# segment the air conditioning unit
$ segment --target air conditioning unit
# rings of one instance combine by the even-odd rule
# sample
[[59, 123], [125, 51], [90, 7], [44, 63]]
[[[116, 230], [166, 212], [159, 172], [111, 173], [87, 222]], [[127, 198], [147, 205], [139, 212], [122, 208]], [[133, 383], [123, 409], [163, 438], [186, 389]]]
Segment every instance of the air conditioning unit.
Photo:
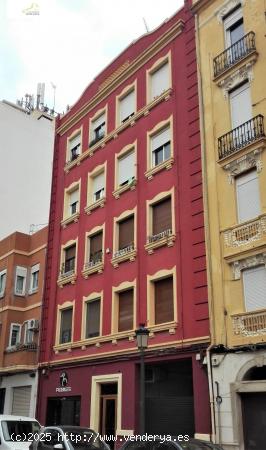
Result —
[[35, 319], [32, 319], [28, 321], [28, 329], [30, 330], [37, 331], [39, 328], [39, 320]]

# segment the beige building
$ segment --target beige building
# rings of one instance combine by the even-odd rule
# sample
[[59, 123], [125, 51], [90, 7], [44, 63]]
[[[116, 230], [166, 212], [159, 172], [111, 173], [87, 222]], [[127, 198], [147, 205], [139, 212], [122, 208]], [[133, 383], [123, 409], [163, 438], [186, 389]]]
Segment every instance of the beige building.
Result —
[[208, 250], [208, 278], [212, 339], [209, 363], [211, 378], [212, 420], [215, 438], [226, 449], [248, 450], [265, 448], [266, 436], [266, 233], [266, 161], [264, 123], [264, 116], [266, 112], [266, 89], [265, 2], [261, 0], [194, 0], [193, 6], [196, 22], [197, 56], [199, 73], [203, 170], [205, 189], [205, 213]]

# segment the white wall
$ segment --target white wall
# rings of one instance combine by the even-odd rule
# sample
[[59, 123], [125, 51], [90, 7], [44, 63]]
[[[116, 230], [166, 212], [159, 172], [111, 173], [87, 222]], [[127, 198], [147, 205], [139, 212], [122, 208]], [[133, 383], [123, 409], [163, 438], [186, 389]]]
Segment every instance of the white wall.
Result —
[[54, 133], [54, 123], [43, 117], [38, 120], [39, 112], [28, 115], [4, 102], [0, 102], [0, 203], [1, 207], [0, 220], [0, 240], [15, 231], [29, 233], [31, 224], [44, 224], [48, 223], [52, 166]]
[[35, 377], [30, 376], [29, 373], [24, 373], [7, 376], [2, 376], [2, 379], [0, 387], [6, 389], [5, 397], [4, 410], [3, 414], [11, 414], [12, 410], [13, 394], [13, 388], [23, 386], [31, 386], [31, 391], [30, 412], [29, 417], [35, 417], [36, 403], [37, 397], [38, 375], [37, 371], [33, 371], [30, 373], [35, 373]]

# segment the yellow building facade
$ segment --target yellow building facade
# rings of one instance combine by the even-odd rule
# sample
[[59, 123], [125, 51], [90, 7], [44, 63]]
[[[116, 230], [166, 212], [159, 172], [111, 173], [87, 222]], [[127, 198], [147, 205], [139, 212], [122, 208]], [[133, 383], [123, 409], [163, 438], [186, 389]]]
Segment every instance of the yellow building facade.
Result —
[[264, 0], [194, 0], [192, 9], [195, 15], [200, 100], [202, 159], [205, 193], [205, 215], [208, 264], [208, 280], [212, 343], [209, 353], [209, 367], [213, 430], [215, 439], [227, 449], [248, 450], [265, 448], [266, 436], [266, 219], [266, 149], [265, 126], [266, 104], [266, 47], [265, 43], [266, 27], [266, 4]]

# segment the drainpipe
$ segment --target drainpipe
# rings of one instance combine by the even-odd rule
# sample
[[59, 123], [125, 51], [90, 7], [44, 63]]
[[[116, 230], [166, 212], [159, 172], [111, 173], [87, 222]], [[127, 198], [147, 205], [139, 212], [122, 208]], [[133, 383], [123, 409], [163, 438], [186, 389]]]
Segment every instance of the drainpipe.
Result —
[[[205, 156], [206, 147], [205, 132], [205, 121], [203, 99], [203, 94], [201, 72], [200, 43], [199, 32], [198, 16], [195, 12], [194, 16], [195, 20], [195, 31], [196, 53], [197, 66], [198, 84], [199, 108], [200, 122], [201, 157], [202, 165], [203, 191], [204, 226], [206, 249], [207, 268], [208, 290], [208, 299], [210, 322], [210, 328], [211, 340], [215, 341], [215, 320], [212, 320], [213, 316], [213, 284], [211, 266], [211, 244], [209, 226], [209, 216], [207, 180], [207, 164]], [[216, 424], [215, 415], [214, 398], [213, 377], [211, 359], [211, 351], [214, 345], [211, 344], [207, 350], [207, 365], [210, 401], [211, 416], [212, 440], [216, 441]]]

